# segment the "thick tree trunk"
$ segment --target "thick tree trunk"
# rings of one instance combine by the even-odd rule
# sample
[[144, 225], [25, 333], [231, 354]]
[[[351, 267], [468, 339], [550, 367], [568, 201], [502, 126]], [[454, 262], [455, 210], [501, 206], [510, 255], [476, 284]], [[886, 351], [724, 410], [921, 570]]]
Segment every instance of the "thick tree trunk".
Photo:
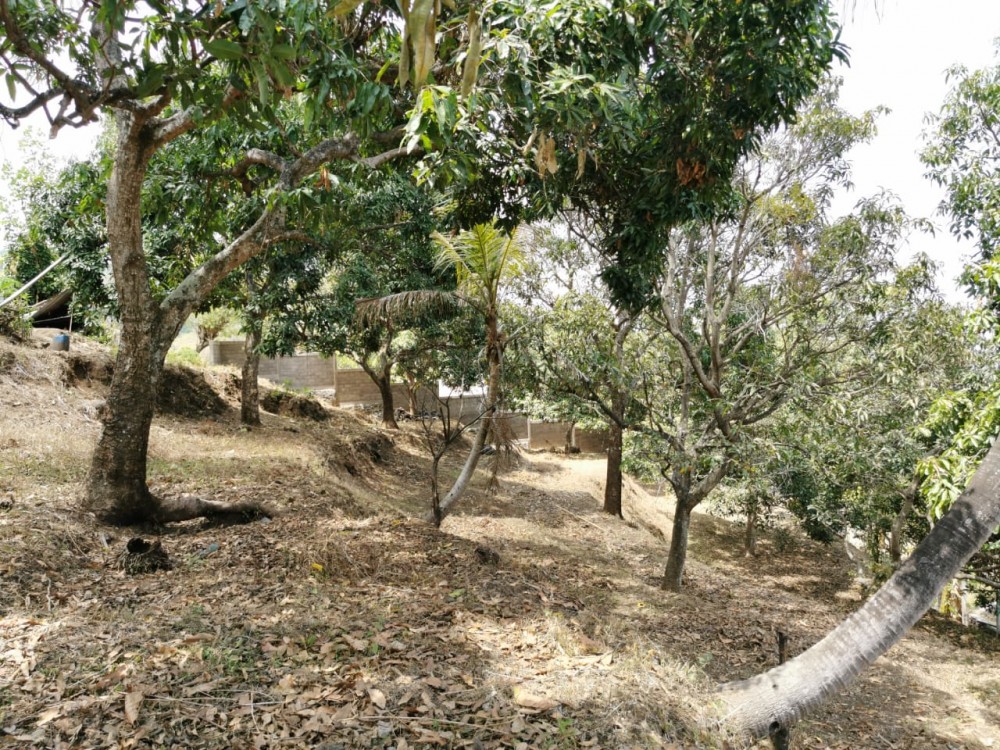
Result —
[[140, 207], [142, 188], [149, 156], [145, 150], [142, 124], [125, 112], [118, 116], [118, 132], [113, 168], [108, 184], [106, 214], [109, 247], [121, 311], [121, 341], [108, 397], [102, 433], [93, 455], [83, 505], [105, 521], [126, 524], [149, 519], [155, 506], [146, 484], [146, 457], [158, 383], [167, 349], [155, 337], [161, 325], [157, 306], [151, 295], [143, 250]]
[[399, 426], [395, 419], [394, 395], [392, 391], [391, 376], [392, 363], [388, 358], [387, 352], [383, 351], [380, 355], [382, 363], [378, 370], [367, 364], [365, 357], [359, 358], [362, 368], [379, 390], [382, 410], [381, 426], [386, 429], [398, 430]]
[[730, 709], [724, 720], [733, 731], [748, 737], [761, 738], [790, 725], [805, 713], [854, 680], [865, 668], [897, 642], [929, 608], [944, 587], [989, 538], [1000, 523], [1000, 444], [999, 440], [992, 447], [963, 494], [890, 579], [856, 612], [818, 643], [791, 661], [753, 678], [723, 686], [721, 696]]
[[622, 472], [621, 468], [623, 435], [622, 427], [612, 419], [609, 426], [609, 442], [607, 454], [607, 465], [603, 512], [622, 518]]
[[252, 324], [246, 334], [245, 347], [245, 359], [242, 367], [241, 398], [241, 423], [248, 426], [257, 426], [261, 424], [259, 402], [259, 373], [260, 355], [257, 349], [260, 343], [261, 334], [258, 325]]
[[683, 572], [685, 566], [692, 505], [687, 498], [678, 497], [675, 508], [668, 558], [662, 585], [663, 589], [674, 592], [679, 592], [682, 587]]

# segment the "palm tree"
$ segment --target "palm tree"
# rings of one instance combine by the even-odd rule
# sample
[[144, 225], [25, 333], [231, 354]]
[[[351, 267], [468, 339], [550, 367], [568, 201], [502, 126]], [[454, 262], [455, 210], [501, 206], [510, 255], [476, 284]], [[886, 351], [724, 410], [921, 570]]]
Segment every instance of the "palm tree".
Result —
[[458, 288], [453, 292], [426, 290], [400, 293], [377, 299], [358, 301], [358, 312], [363, 321], [385, 320], [420, 310], [443, 309], [459, 304], [471, 306], [483, 316], [486, 326], [485, 358], [488, 372], [484, 402], [477, 433], [471, 451], [456, 481], [443, 499], [434, 498], [434, 522], [439, 525], [450, 508], [465, 492], [478, 464], [499, 400], [503, 353], [505, 341], [500, 329], [498, 315], [501, 286], [504, 280], [518, 271], [522, 258], [522, 253], [515, 234], [506, 234], [493, 222], [478, 225], [449, 238], [436, 231], [431, 235], [438, 247], [435, 268], [438, 272], [454, 266]]
[[786, 728], [810, 708], [817, 705], [851, 682], [870, 664], [899, 640], [929, 608], [949, 580], [954, 577], [1000, 525], [1000, 443], [999, 439], [992, 446], [964, 493], [899, 569], [865, 604], [818, 643], [791, 661], [752, 678], [722, 686], [721, 696], [729, 711], [725, 721], [737, 733], [752, 737], [763, 737]]

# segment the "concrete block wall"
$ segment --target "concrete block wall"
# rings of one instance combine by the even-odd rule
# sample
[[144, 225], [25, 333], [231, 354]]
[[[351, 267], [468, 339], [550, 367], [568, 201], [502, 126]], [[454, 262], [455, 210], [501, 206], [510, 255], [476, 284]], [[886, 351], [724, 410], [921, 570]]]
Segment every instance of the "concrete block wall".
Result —
[[[294, 388], [310, 388], [319, 389], [335, 387], [337, 380], [336, 362], [334, 358], [326, 358], [314, 353], [306, 353], [288, 357], [271, 358], [261, 357], [258, 376], [279, 384], [287, 382]], [[213, 340], [202, 355], [208, 364], [241, 367], [245, 362], [244, 342], [240, 340]]]
[[527, 420], [528, 448], [534, 450], [538, 449], [561, 448], [565, 447], [567, 443], [567, 432], [571, 432], [569, 440], [572, 445], [572, 435], [573, 425], [569, 422], [546, 422]]
[[607, 430], [587, 430], [576, 427], [574, 433], [574, 445], [579, 449], [581, 453], [603, 453], [607, 451], [609, 440], [609, 435]]
[[527, 431], [529, 449], [537, 450], [566, 448], [567, 440], [567, 432], [570, 432], [569, 444], [579, 449], [581, 453], [602, 453], [607, 451], [608, 445], [608, 432], [604, 430], [587, 430], [577, 427], [569, 422], [544, 422], [532, 420], [525, 420]]

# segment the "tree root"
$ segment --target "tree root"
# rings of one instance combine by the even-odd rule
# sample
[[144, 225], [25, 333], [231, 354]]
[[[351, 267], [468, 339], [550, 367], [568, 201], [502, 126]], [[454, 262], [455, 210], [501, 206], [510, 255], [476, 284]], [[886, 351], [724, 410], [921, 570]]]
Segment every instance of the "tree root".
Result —
[[192, 496], [183, 496], [175, 498], [155, 498], [156, 506], [152, 514], [155, 521], [159, 523], [168, 523], [203, 518], [224, 523], [249, 523], [265, 517], [275, 517], [275, 512], [264, 504], [252, 501], [223, 502], [204, 499]]

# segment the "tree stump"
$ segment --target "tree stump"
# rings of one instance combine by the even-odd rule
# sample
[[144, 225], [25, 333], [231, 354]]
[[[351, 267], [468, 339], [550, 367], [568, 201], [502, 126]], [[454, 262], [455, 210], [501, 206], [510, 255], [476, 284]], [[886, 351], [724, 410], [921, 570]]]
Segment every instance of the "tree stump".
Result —
[[133, 538], [128, 541], [125, 549], [116, 557], [116, 567], [131, 575], [147, 573], [171, 569], [171, 564], [167, 552], [163, 549], [160, 541], [148, 542], [141, 538]]

